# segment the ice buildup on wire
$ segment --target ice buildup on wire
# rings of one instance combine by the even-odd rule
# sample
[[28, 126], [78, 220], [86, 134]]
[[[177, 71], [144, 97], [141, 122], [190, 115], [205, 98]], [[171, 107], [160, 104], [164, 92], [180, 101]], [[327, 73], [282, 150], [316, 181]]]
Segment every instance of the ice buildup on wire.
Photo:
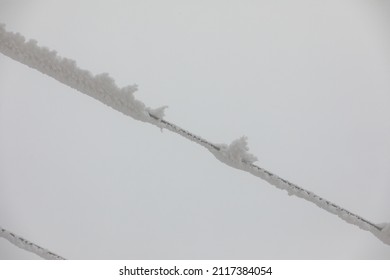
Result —
[[160, 106], [162, 107], [155, 108], [153, 109], [148, 107], [147, 110], [151, 115], [159, 120], [162, 120], [164, 118], [165, 114], [165, 109], [169, 108], [167, 107], [169, 106]]
[[257, 157], [247, 151], [249, 151], [246, 135], [240, 138], [233, 141], [230, 145], [222, 144], [218, 145], [220, 151], [213, 153], [218, 159], [227, 164], [235, 167], [240, 166], [243, 164], [251, 164], [256, 161], [257, 161]]
[[26, 43], [24, 37], [17, 33], [7, 32], [4, 24], [0, 24], [0, 52], [9, 57], [41, 72], [73, 88], [98, 100], [114, 109], [138, 120], [150, 123], [162, 129], [164, 128], [180, 135], [208, 149], [220, 161], [230, 166], [250, 173], [264, 180], [280, 189], [287, 191], [289, 195], [294, 195], [311, 202], [319, 207], [364, 230], [370, 231], [386, 244], [390, 245], [390, 224], [377, 225], [337, 205], [278, 176], [252, 163], [258, 159], [248, 152], [247, 137], [242, 137], [234, 141], [230, 145], [222, 144], [214, 144], [174, 124], [163, 119], [165, 107], [153, 109], [146, 107], [144, 103], [135, 99], [134, 93], [137, 89], [137, 85], [119, 88], [111, 77], [105, 73], [94, 76], [88, 71], [78, 68], [75, 61], [59, 57], [55, 52], [43, 47], [39, 47], [34, 39]]
[[43, 259], [52, 260], [64, 260], [64, 258], [58, 255], [53, 253], [48, 250], [37, 245], [11, 232], [5, 229], [0, 227], [0, 237], [2, 237], [9, 241], [11, 243], [20, 248], [35, 254], [43, 258]]
[[133, 94], [137, 89], [136, 85], [120, 88], [116, 85], [114, 80], [106, 73], [96, 75], [92, 75], [89, 71], [81, 69], [77, 66], [76, 62], [70, 59], [59, 57], [55, 51], [51, 51], [47, 48], [38, 46], [36, 40], [31, 40], [27, 42], [23, 36], [17, 33], [7, 32], [4, 24], [0, 24], [0, 52], [8, 56], [57, 80], [62, 83], [67, 85], [98, 100], [114, 109], [132, 117], [138, 120], [155, 124], [156, 120], [152, 118], [146, 108], [145, 104], [135, 98]]

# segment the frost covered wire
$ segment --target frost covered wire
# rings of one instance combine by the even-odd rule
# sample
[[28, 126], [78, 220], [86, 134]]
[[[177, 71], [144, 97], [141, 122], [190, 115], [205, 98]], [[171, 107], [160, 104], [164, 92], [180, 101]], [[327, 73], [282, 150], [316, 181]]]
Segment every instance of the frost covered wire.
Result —
[[50, 251], [39, 246], [15, 234], [1, 227], [0, 228], [0, 236], [6, 239], [11, 243], [20, 248], [33, 253], [43, 258], [43, 259], [52, 260], [64, 260], [64, 258], [54, 253], [50, 252]]
[[106, 73], [93, 75], [88, 71], [78, 68], [75, 61], [58, 56], [56, 52], [52, 51], [45, 47], [39, 47], [36, 40], [25, 41], [25, 38], [18, 33], [6, 32], [5, 25], [0, 23], [0, 51], [5, 55], [28, 66], [37, 70], [59, 81], [60, 82], [73, 88], [98, 100], [114, 109], [141, 121], [157, 124], [159, 122], [149, 116], [149, 111], [154, 112], [161, 119], [164, 114], [164, 107], [154, 109], [148, 108], [141, 102], [135, 99], [133, 94], [137, 90], [137, 86], [133, 85], [120, 88], [116, 85], [113, 79]]
[[390, 224], [375, 224], [315, 194], [285, 180], [254, 164], [257, 158], [248, 152], [247, 140], [244, 136], [234, 141], [229, 145], [212, 143], [164, 119], [165, 106], [154, 109], [147, 107], [140, 101], [135, 99], [133, 94], [137, 89], [136, 85], [119, 88], [108, 74], [93, 75], [88, 71], [78, 68], [75, 61], [60, 57], [55, 52], [43, 47], [39, 47], [36, 41], [32, 40], [26, 42], [23, 36], [5, 30], [5, 25], [0, 25], [0, 52], [69, 86], [100, 101], [116, 110], [141, 121], [150, 123], [178, 134], [206, 148], [220, 161], [230, 166], [250, 173], [264, 180], [280, 189], [287, 191], [289, 195], [294, 195], [311, 202], [349, 223], [371, 232], [386, 244], [390, 245]]
[[384, 243], [390, 246], [390, 223], [375, 224], [319, 196], [314, 193], [304, 189], [252, 163], [258, 159], [248, 152], [247, 141], [246, 136], [233, 141], [230, 145], [222, 144], [213, 144], [165, 120], [161, 120], [165, 128], [171, 131], [179, 134], [206, 147], [218, 160], [230, 166], [247, 172], [266, 181], [279, 189], [287, 191], [289, 195], [294, 195], [313, 203], [324, 210], [337, 216], [348, 223], [352, 224], [372, 233]]

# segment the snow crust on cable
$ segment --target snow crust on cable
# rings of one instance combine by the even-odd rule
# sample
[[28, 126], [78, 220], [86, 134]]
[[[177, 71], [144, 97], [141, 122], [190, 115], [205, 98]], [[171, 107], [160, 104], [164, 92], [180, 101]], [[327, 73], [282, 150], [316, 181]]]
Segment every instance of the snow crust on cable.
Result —
[[150, 108], [148, 108], [146, 109], [150, 115], [151, 115], [156, 119], [161, 120], [163, 119], [165, 115], [165, 110], [169, 107], [167, 106], [162, 106], [154, 109]]
[[41, 247], [15, 234], [5, 229], [0, 227], [0, 237], [2, 237], [6, 239], [11, 243], [20, 248], [33, 253], [39, 256], [44, 259], [51, 260], [64, 260], [64, 258], [58, 255], [53, 253], [48, 250]]
[[164, 119], [166, 106], [159, 107], [155, 109], [150, 108], [133, 96], [138, 87], [135, 85], [119, 88], [111, 77], [105, 73], [93, 76], [89, 71], [78, 68], [75, 61], [58, 56], [55, 51], [51, 51], [44, 47], [39, 47], [34, 39], [27, 42], [24, 37], [17, 33], [7, 32], [4, 24], [0, 24], [0, 52], [69, 86], [100, 101], [116, 110], [141, 121], [150, 123], [162, 129], [164, 128], [180, 135], [206, 148], [220, 161], [230, 166], [250, 173], [264, 180], [282, 190], [286, 190], [288, 194], [297, 196], [313, 203], [319, 207], [360, 228], [371, 232], [386, 244], [390, 245], [390, 230], [388, 224], [377, 225], [333, 203], [282, 178], [254, 164], [257, 159], [254, 155], [250, 154], [246, 137], [242, 137], [229, 144], [214, 144]]
[[319, 196], [314, 193], [304, 189], [276, 175], [252, 163], [258, 158], [248, 153], [247, 138], [243, 137], [232, 142], [229, 146], [225, 145], [219, 145], [221, 151], [212, 151], [216, 158], [228, 165], [233, 167], [250, 173], [266, 181], [270, 184], [282, 190], [287, 191], [288, 195], [292, 196], [293, 195], [313, 203], [324, 210], [337, 216], [348, 223], [352, 224], [372, 233], [384, 243], [390, 246], [390, 223], [384, 224], [375, 224], [339, 206]]
[[24, 37], [18, 33], [6, 32], [4, 24], [0, 24], [0, 52], [61, 82], [83, 93], [88, 95], [117, 110], [138, 120], [155, 124], [157, 123], [156, 119], [150, 116], [149, 111], [155, 112], [159, 115], [158, 118], [163, 116], [163, 109], [154, 110], [146, 107], [145, 104], [135, 98], [134, 95], [137, 89], [137, 85], [132, 85], [120, 88], [116, 85], [114, 80], [106, 73], [96, 75], [92, 75], [89, 71], [81, 69], [77, 66], [76, 62], [70, 59], [61, 57], [57, 55], [56, 51], [49, 50], [48, 48], [38, 46], [36, 40], [32, 40], [26, 41]]
[[240, 138], [233, 141], [229, 145], [223, 144], [218, 145], [219, 149], [218, 153], [214, 155], [223, 162], [229, 165], [238, 165], [240, 166], [244, 164], [250, 164], [258, 160], [257, 157], [249, 153], [248, 140], [246, 136]]
[[242, 137], [233, 141], [230, 145], [222, 144], [218, 145], [219, 150], [210, 150], [218, 160], [230, 166], [250, 173], [266, 181], [270, 184], [282, 190], [287, 191], [288, 195], [292, 196], [293, 195], [311, 202], [330, 213], [336, 215], [343, 220], [364, 230], [371, 232], [385, 244], [390, 245], [390, 224], [375, 224], [339, 206], [321, 197], [290, 182], [252, 163], [258, 160], [256, 157], [248, 152], [249, 150], [246, 137]]

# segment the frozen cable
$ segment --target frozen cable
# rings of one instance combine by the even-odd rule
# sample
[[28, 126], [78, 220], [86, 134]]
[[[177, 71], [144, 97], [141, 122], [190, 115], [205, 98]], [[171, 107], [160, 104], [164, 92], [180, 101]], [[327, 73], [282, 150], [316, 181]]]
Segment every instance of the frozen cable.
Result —
[[15, 234], [1, 227], [0, 228], [0, 236], [6, 239], [11, 243], [20, 248], [33, 253], [39, 256], [44, 259], [51, 260], [64, 260], [64, 258], [54, 253], [50, 252], [50, 251], [39, 246]]
[[51, 51], [47, 48], [38, 46], [35, 40], [26, 41], [24, 37], [17, 33], [7, 32], [4, 24], [0, 25], [0, 52], [9, 57], [41, 72], [79, 91], [96, 99], [118, 111], [135, 119], [155, 125], [162, 129], [164, 128], [180, 135], [208, 149], [217, 159], [230, 166], [250, 173], [264, 180], [280, 189], [287, 191], [289, 195], [294, 195], [304, 199], [337, 216], [347, 222], [372, 233], [386, 244], [390, 245], [390, 224], [375, 224], [315, 194], [285, 180], [254, 164], [257, 158], [248, 152], [247, 139], [243, 137], [233, 141], [230, 145], [222, 144], [214, 144], [164, 119], [165, 106], [154, 109], [145, 106], [145, 104], [135, 98], [134, 93], [137, 89], [136, 85], [119, 88], [108, 74], [93, 75], [88, 71], [79, 68], [75, 61], [58, 56], [55, 51]]

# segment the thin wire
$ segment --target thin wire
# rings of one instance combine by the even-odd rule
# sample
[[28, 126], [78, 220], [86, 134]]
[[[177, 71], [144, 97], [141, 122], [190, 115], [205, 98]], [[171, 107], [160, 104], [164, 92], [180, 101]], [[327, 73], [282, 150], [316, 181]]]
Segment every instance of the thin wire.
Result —
[[13, 233], [1, 227], [0, 228], [0, 236], [4, 238], [14, 245], [20, 248], [35, 254], [45, 259], [52, 260], [65, 260], [64, 258], [32, 242], [28, 241], [28, 240]]
[[[306, 199], [327, 211], [338, 216], [345, 221], [351, 223], [350, 217], [352, 217], [364, 224], [374, 228], [379, 231], [380, 231], [384, 228], [359, 216], [342, 207], [337, 205], [332, 202], [317, 195], [282, 178], [263, 168], [251, 163], [242, 162], [243, 168], [238, 168], [251, 173], [256, 176], [281, 189], [287, 190], [290, 194], [295, 195], [298, 193], [302, 193], [306, 195], [303, 198], [309, 197], [313, 199]], [[191, 133], [172, 123], [165, 120], [160, 120], [164, 127], [169, 130], [184, 137], [200, 144], [210, 150], [214, 150], [214, 152], [219, 152], [220, 148], [214, 144], [202, 138]], [[149, 113], [151, 117], [157, 120], [158, 118]], [[331, 211], [328, 209], [334, 209], [337, 211]], [[330, 206], [325, 208], [324, 205]], [[367, 229], [363, 225], [363, 229]]]

